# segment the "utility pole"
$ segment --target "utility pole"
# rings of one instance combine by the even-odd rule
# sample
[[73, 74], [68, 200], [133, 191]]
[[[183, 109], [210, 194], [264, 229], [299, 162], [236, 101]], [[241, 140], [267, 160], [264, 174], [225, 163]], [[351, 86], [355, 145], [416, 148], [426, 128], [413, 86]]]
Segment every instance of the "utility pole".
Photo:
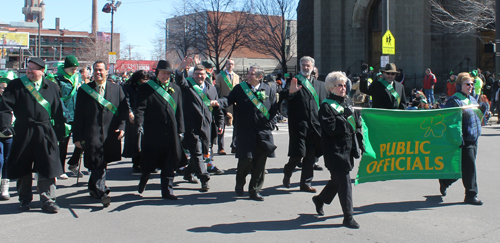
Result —
[[[382, 0], [382, 35], [388, 31], [386, 30], [390, 30], [390, 0]], [[391, 57], [391, 55], [387, 55], [389, 58], [389, 62], [391, 62], [393, 61]]]
[[129, 60], [131, 60], [131, 50], [135, 47], [133, 46], [129, 44], [127, 44], [129, 45], [124, 48], [127, 49], [128, 49], [129, 55]]

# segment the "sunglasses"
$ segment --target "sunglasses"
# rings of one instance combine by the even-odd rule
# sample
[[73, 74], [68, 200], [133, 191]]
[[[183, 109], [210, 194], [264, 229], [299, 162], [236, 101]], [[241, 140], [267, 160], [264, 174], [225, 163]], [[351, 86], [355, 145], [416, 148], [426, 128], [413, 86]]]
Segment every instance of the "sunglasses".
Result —
[[465, 85], [469, 86], [473, 86], [475, 84], [473, 83], [462, 83]]
[[335, 87], [347, 87], [346, 84], [337, 84], [335, 85], [333, 86]]
[[386, 75], [396, 75], [398, 73], [394, 73], [386, 72]]

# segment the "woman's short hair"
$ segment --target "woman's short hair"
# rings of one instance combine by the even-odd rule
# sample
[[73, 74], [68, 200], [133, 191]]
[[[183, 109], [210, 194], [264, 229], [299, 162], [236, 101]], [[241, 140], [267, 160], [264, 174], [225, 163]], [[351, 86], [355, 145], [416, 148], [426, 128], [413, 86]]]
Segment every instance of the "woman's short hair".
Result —
[[347, 82], [347, 78], [345, 74], [343, 72], [337, 71], [333, 71], [335, 72], [331, 72], [326, 76], [325, 81], [325, 86], [328, 92], [332, 92], [329, 90], [333, 89], [335, 84], [340, 81]]
[[457, 83], [455, 84], [462, 85], [463, 83], [466, 79], [471, 79], [472, 81], [473, 77], [467, 72], [463, 72], [459, 73], [457, 77], [455, 82]]

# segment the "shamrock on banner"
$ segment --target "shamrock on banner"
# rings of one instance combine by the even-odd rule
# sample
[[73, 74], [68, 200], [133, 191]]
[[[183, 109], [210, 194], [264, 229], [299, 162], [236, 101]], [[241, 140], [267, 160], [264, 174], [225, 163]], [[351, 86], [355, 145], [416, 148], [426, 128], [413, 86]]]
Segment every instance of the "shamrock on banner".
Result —
[[455, 179], [461, 177], [462, 117], [462, 108], [455, 108], [411, 111], [401, 110], [371, 109], [362, 109], [363, 131], [366, 150], [361, 159], [355, 184], [366, 182], [399, 179]]

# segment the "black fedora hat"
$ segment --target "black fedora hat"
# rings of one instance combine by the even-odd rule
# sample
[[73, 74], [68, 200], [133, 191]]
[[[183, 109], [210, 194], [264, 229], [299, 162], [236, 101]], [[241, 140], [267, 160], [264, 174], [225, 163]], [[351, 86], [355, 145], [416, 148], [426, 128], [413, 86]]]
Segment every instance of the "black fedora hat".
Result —
[[172, 66], [170, 62], [169, 61], [161, 60], [160, 60], [157, 65], [156, 70], [161, 70], [170, 72], [174, 71], [172, 69]]

